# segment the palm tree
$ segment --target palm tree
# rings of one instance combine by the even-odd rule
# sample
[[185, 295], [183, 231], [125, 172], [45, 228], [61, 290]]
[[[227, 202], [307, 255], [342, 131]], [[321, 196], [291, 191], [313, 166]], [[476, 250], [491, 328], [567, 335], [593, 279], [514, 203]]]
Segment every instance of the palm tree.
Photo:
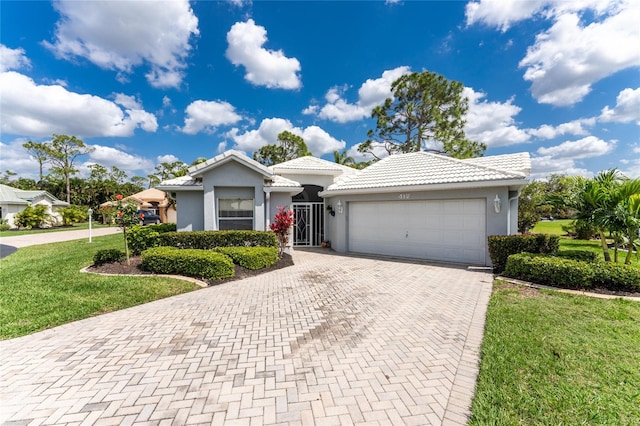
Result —
[[333, 151], [334, 157], [334, 161], [335, 163], [347, 166], [351, 166], [355, 165], [355, 161], [353, 157], [349, 156], [347, 150], [343, 150], [342, 153], [338, 151]]

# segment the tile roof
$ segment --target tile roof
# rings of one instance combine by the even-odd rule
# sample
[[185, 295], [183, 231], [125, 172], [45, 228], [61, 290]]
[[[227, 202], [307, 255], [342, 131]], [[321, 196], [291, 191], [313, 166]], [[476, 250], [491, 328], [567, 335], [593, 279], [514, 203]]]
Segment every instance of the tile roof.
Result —
[[511, 180], [525, 180], [525, 172], [502, 170], [465, 160], [461, 160], [426, 152], [416, 152], [412, 153], [392, 155], [350, 176], [346, 176], [327, 188], [326, 192], [348, 190], [401, 187], [441, 184], [451, 184]]
[[267, 167], [249, 157], [245, 153], [234, 150], [228, 150], [217, 156], [210, 159], [203, 163], [193, 166], [188, 169], [188, 173], [194, 176], [198, 176], [211, 169], [230, 161], [235, 160], [245, 165], [266, 176], [270, 176], [272, 173]]
[[294, 188], [300, 188], [303, 186], [299, 182], [277, 175], [273, 175], [270, 182], [265, 182], [265, 187], [273, 187]]
[[531, 162], [529, 154], [525, 151], [520, 153], [481, 157], [466, 159], [463, 161], [470, 163], [508, 171], [516, 171], [524, 173], [527, 175], [531, 172]]
[[189, 176], [180, 177], [163, 181], [155, 187], [162, 189], [168, 187], [182, 187], [189, 188], [187, 187], [198, 188], [202, 188], [202, 182], [197, 180], [195, 177]]
[[353, 168], [318, 158], [311, 156], [304, 156], [268, 167], [275, 173], [286, 173], [325, 172], [329, 172], [332, 174], [353, 174], [358, 171]]

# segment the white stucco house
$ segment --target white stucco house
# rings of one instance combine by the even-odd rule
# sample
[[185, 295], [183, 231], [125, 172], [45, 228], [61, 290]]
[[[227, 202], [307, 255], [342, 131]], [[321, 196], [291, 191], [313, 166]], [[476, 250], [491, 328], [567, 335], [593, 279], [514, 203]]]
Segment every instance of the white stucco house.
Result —
[[69, 206], [67, 202], [60, 200], [48, 192], [41, 190], [22, 190], [5, 185], [0, 184], [0, 215], [12, 228], [16, 227], [14, 220], [16, 214], [22, 212], [28, 205], [44, 205], [52, 223], [57, 224], [62, 222], [62, 218], [58, 210], [59, 209]]
[[324, 241], [329, 241], [336, 252], [374, 254], [463, 263], [473, 265], [490, 265], [486, 236], [516, 233], [518, 196], [531, 170], [529, 153], [522, 153], [461, 160], [426, 152], [392, 155], [362, 170], [358, 170], [309, 156], [266, 167], [240, 152], [231, 150], [189, 169], [187, 176], [162, 182], [157, 188], [167, 192], [176, 199], [178, 231], [240, 229], [267, 230], [279, 206], [290, 207], [294, 212], [293, 246], [318, 246]]

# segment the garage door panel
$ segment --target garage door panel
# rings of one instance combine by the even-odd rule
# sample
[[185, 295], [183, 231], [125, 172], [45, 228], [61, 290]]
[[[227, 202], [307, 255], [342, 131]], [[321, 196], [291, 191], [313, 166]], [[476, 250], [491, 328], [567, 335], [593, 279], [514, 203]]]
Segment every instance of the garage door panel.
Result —
[[348, 231], [349, 251], [356, 252], [480, 264], [484, 264], [486, 240], [485, 229], [486, 201], [479, 199], [471, 200], [446, 200], [371, 202], [349, 202], [349, 224]]

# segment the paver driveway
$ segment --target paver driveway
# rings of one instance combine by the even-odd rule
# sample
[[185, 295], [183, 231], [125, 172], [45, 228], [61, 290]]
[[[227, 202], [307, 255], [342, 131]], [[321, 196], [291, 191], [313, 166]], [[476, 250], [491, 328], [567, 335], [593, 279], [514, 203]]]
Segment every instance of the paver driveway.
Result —
[[492, 279], [489, 273], [434, 265], [296, 251], [292, 267], [72, 323], [29, 336], [0, 342], [0, 382], [2, 386], [0, 424], [265, 424], [465, 424], [478, 369], [478, 354]]

